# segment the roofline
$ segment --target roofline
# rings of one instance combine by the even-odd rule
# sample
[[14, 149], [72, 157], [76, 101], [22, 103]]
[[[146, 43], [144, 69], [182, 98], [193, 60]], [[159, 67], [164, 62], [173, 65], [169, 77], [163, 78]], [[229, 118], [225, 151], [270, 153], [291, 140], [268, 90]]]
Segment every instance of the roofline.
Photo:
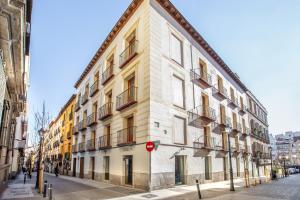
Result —
[[76, 97], [75, 93], [74, 95], [73, 93], [72, 95], [67, 102], [61, 109], [58, 116], [59, 116], [65, 111], [63, 110], [67, 110], [66, 109]]
[[[249, 92], [260, 104], [264, 109], [266, 111], [264, 107], [251, 92], [235, 73], [229, 67], [222, 59], [212, 48], [205, 40], [200, 34], [185, 18], [173, 4], [168, 0], [156, 0], [179, 24], [183, 27], [200, 46], [221, 66], [224, 70], [245, 92]], [[80, 84], [87, 75], [91, 70], [94, 65], [111, 43], [119, 32], [141, 4], [145, 0], [133, 0], [129, 7], [125, 11], [113, 28], [99, 48], [94, 56], [79, 78], [76, 82], [74, 86], [77, 89]]]
[[131, 3], [119, 19], [99, 48], [88, 65], [83, 72], [80, 77], [76, 82], [74, 86], [77, 89], [80, 84], [90, 71], [97, 61], [108, 47], [112, 42], [115, 38], [119, 32], [124, 26], [135, 12], [144, 0], [133, 0]]

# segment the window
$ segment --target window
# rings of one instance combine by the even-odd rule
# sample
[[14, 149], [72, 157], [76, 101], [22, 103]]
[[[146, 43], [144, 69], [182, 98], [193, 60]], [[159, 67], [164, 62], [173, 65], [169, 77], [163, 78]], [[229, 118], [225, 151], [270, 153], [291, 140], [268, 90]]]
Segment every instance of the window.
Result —
[[182, 41], [177, 38], [174, 34], [171, 34], [171, 46], [170, 44], [171, 50], [171, 58], [179, 64], [182, 65], [182, 60], [183, 62], [182, 55]]
[[180, 79], [175, 76], [173, 76], [172, 86], [173, 90], [173, 104], [182, 108], [184, 108], [184, 84], [183, 80]]
[[174, 143], [183, 144], [187, 143], [186, 142], [186, 120], [183, 118], [182, 118], [175, 116], [174, 119]]

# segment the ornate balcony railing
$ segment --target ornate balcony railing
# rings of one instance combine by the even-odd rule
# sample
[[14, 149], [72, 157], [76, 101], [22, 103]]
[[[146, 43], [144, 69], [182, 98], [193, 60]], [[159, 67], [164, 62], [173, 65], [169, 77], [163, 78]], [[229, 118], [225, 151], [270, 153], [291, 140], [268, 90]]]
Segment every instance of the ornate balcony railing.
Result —
[[73, 131], [73, 135], [74, 135], [78, 134], [79, 130], [79, 125], [77, 123], [75, 126], [74, 124]]
[[87, 120], [87, 124], [89, 127], [93, 125], [97, 124], [97, 112], [94, 112], [88, 116]]
[[191, 81], [199, 86], [204, 89], [208, 88], [212, 86], [212, 79], [211, 75], [204, 70], [203, 71], [199, 69], [191, 69], [190, 73], [191, 79]]
[[135, 104], [137, 101], [137, 87], [132, 86], [132, 87], [129, 88], [116, 97], [116, 107], [117, 111], [120, 111], [130, 106], [131, 105]]
[[73, 153], [77, 153], [78, 151], [78, 146], [79, 145], [76, 144], [72, 145], [72, 151]]
[[91, 97], [96, 94], [99, 90], [99, 82], [97, 79], [90, 88], [90, 97]]
[[109, 103], [106, 103], [102, 106], [99, 108], [99, 120], [103, 120], [111, 116], [112, 114], [112, 109], [113, 103], [111, 102], [107, 102]]
[[106, 149], [111, 148], [111, 135], [102, 135], [104, 136], [100, 136], [98, 140], [98, 147], [101, 151], [102, 150]]
[[245, 105], [240, 105], [239, 109], [239, 113], [243, 115], [246, 114], [247, 109]]
[[88, 120], [84, 119], [83, 120], [79, 122], [79, 130], [81, 131], [86, 129], [87, 127], [87, 121]]
[[194, 156], [197, 157], [201, 157], [206, 156], [208, 155], [210, 151], [214, 150], [215, 144], [215, 138], [214, 138], [210, 136], [203, 136], [197, 139], [197, 140], [193, 142], [194, 150]]
[[136, 128], [134, 125], [133, 127], [129, 127], [118, 131], [117, 134], [117, 145], [119, 146], [123, 146], [132, 145], [136, 143]]
[[95, 140], [93, 139], [89, 139], [91, 140], [87, 140], [86, 145], [87, 152], [88, 151], [94, 151], [95, 149]]
[[84, 95], [82, 97], [81, 101], [81, 105], [85, 105], [83, 104], [87, 103], [88, 99], [88, 91], [86, 91]]
[[120, 54], [120, 68], [122, 68], [134, 58], [137, 54], [138, 45], [138, 41], [136, 39], [135, 41], [130, 43], [128, 47]]
[[213, 92], [212, 94], [220, 100], [222, 100], [226, 99], [228, 94], [227, 93], [227, 89], [223, 86], [216, 86], [212, 88], [212, 92]]
[[104, 72], [102, 74], [102, 85], [104, 85], [114, 76], [113, 71], [114, 64], [113, 66], [113, 64], [109, 66], [108, 66]]
[[238, 107], [238, 99], [234, 97], [233, 98], [232, 96], [228, 98], [228, 106], [232, 106], [230, 107], [234, 108]]
[[199, 106], [195, 108], [194, 108], [189, 111], [188, 112], [188, 120], [189, 124], [196, 127], [200, 127], [208, 125], [211, 121], [212, 122], [216, 120], [216, 114], [215, 109], [212, 108], [208, 106]]
[[81, 142], [83, 143], [79, 143], [78, 146], [78, 150], [79, 152], [83, 152], [87, 149], [85, 149], [86, 145], [85, 147], [85, 142]]

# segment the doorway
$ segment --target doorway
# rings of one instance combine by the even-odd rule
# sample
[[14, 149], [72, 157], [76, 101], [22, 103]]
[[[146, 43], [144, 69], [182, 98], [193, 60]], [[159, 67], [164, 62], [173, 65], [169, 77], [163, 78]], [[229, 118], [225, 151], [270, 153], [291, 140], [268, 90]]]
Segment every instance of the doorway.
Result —
[[110, 160], [109, 162], [109, 156], [104, 156], [104, 170], [105, 174], [104, 178], [105, 180], [109, 180], [109, 164]]
[[210, 180], [212, 179], [212, 175], [211, 171], [212, 167], [211, 162], [211, 158], [210, 156], [206, 156], [205, 159], [205, 180]]
[[175, 183], [176, 185], [180, 185], [185, 184], [185, 157], [183, 156], [175, 156]]
[[126, 156], [124, 157], [125, 167], [125, 184], [128, 185], [132, 185], [133, 181], [133, 156], [131, 155]]
[[127, 118], [127, 141], [128, 143], [132, 143], [134, 141], [133, 138], [133, 133], [134, 135], [133, 131], [134, 123], [134, 118], [135, 117], [131, 116]]
[[95, 165], [95, 157], [91, 157], [90, 159], [91, 167], [91, 179], [94, 180], [95, 178], [95, 171], [94, 173]]
[[77, 162], [76, 164], [76, 158], [73, 158], [73, 177], [76, 177], [76, 166]]
[[79, 176], [80, 178], [84, 178], [84, 157], [81, 157], [80, 160], [80, 172]]

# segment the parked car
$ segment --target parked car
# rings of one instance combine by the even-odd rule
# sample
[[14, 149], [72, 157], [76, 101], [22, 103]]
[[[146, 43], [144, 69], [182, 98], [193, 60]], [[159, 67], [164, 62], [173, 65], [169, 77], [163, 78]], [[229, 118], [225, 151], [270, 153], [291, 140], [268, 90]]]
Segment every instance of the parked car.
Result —
[[296, 173], [296, 169], [294, 168], [289, 168], [288, 171], [289, 174], [295, 174]]

